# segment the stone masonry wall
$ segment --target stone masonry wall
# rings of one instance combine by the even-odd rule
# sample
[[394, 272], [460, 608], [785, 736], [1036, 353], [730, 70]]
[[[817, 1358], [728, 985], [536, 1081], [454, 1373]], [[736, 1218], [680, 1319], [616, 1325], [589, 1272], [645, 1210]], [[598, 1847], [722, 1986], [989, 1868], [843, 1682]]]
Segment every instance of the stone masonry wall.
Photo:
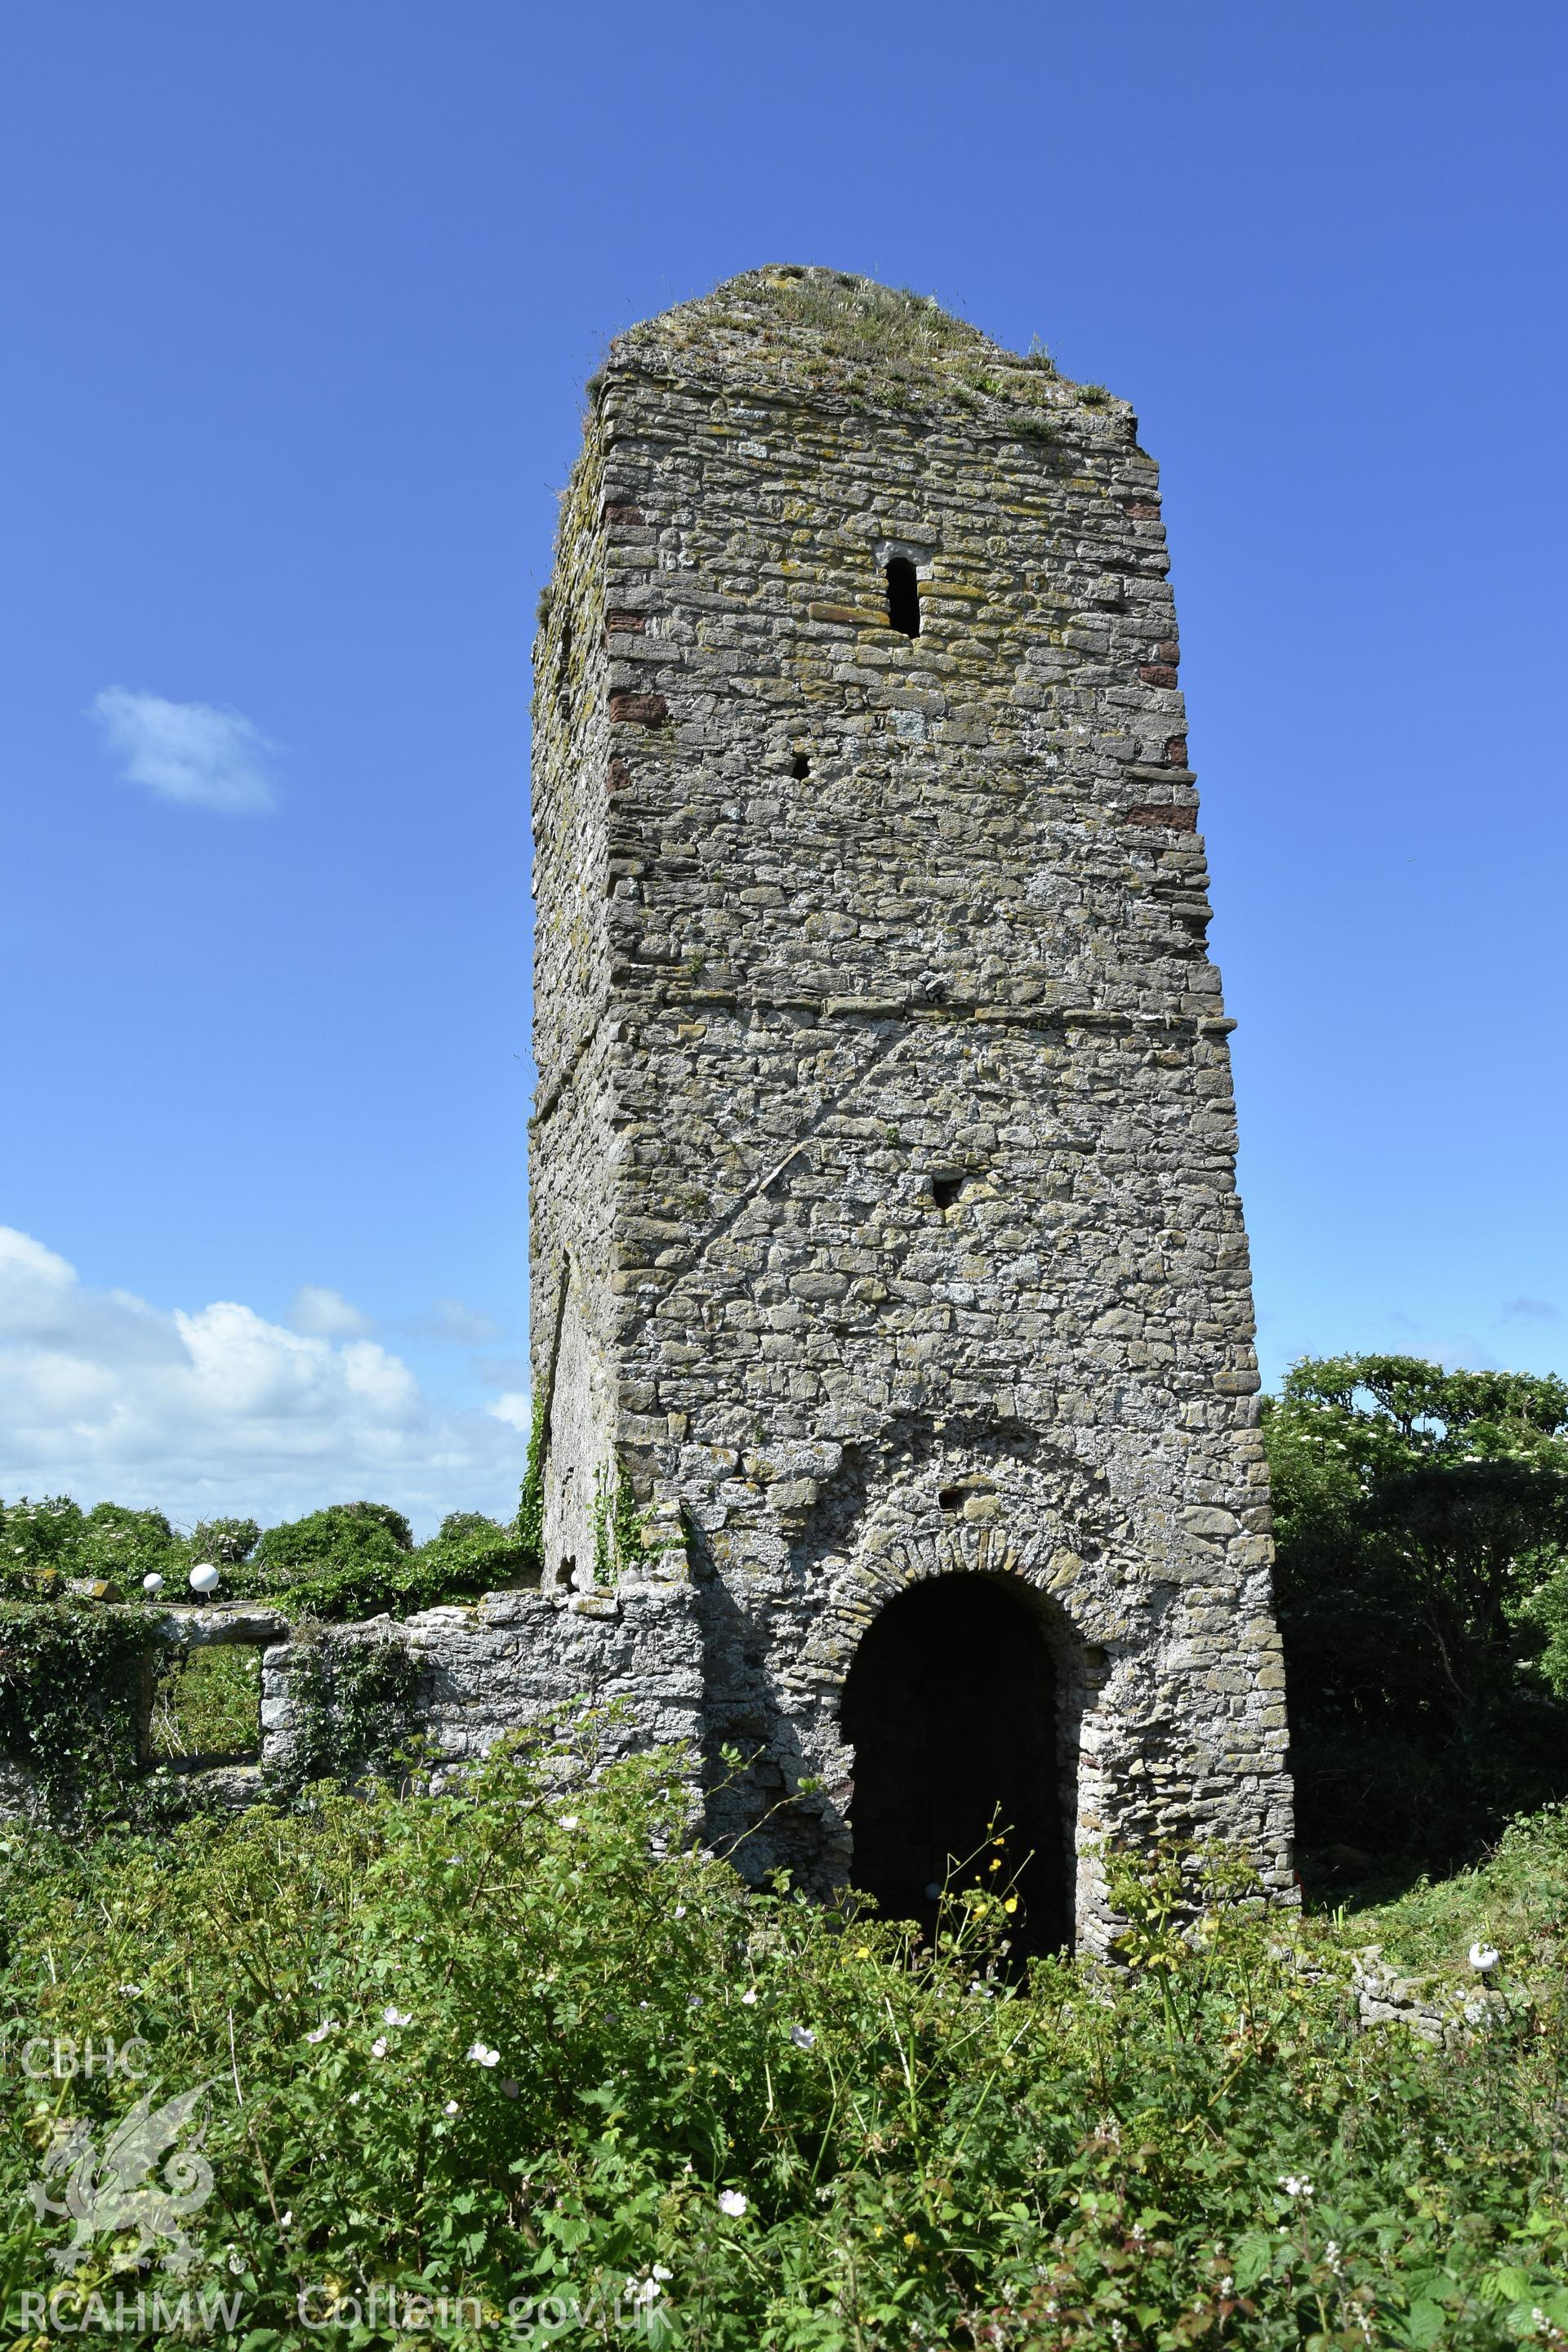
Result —
[[[552, 1401], [546, 1583], [585, 1557], [564, 1496], [620, 1476], [690, 1528], [709, 1748], [732, 1740], [752, 1759], [745, 1789], [715, 1802], [720, 1832], [778, 1807], [758, 1854], [841, 1878], [854, 1772], [837, 1705], [858, 1637], [886, 1599], [921, 1577], [977, 1570], [1030, 1591], [1058, 1659], [1064, 1802], [1081, 1937], [1104, 1936], [1097, 1843], [1198, 1833], [1240, 1840], [1289, 1900], [1290, 1813], [1246, 1236], [1235, 1185], [1229, 1027], [1204, 939], [1208, 911], [1157, 474], [1126, 407], [906, 299], [824, 272], [758, 272], [617, 340], [597, 385], [538, 656], [535, 789], [539, 1098], [531, 1152], [535, 1381], [549, 1395], [571, 1290], [583, 1315], [572, 1396]], [[891, 628], [886, 564], [900, 555], [919, 574], [920, 635]]]
[[[598, 1534], [594, 1521], [614, 1453], [616, 1397], [611, 1368], [613, 1312], [607, 1273], [613, 1248], [610, 1191], [601, 1178], [615, 1151], [603, 1012], [609, 992], [608, 945], [604, 919], [608, 849], [597, 812], [580, 796], [565, 747], [602, 768], [611, 757], [602, 569], [595, 557], [595, 537], [601, 500], [593, 449], [576, 474], [562, 520], [562, 565], [545, 603], [536, 660], [533, 806], [536, 959], [552, 976], [546, 1000], [536, 1006], [535, 1050], [541, 1075], [537, 1115], [550, 1122], [558, 1139], [553, 1161], [531, 1167], [531, 1296], [538, 1380], [552, 1392], [558, 1442], [551, 1450], [543, 1508], [549, 1557], [591, 1584]], [[573, 1181], [575, 1170], [595, 1172], [585, 1181]]]
[[[308, 1627], [258, 1602], [169, 1607], [149, 1623], [149, 1670], [156, 1649], [243, 1645], [261, 1652], [259, 1717], [254, 1759], [195, 1757], [150, 1767], [164, 1779], [183, 1781], [204, 1798], [239, 1809], [266, 1798], [271, 1776], [297, 1765], [302, 1724], [301, 1674], [320, 1643], [334, 1656], [346, 1647], [397, 1643], [419, 1668], [406, 1729], [425, 1741], [437, 1775], [480, 1760], [505, 1734], [548, 1723], [587, 1706], [611, 1710], [599, 1731], [602, 1760], [657, 1745], [698, 1752], [704, 1725], [698, 1599], [679, 1552], [670, 1551], [642, 1578], [623, 1577], [615, 1594], [506, 1590], [473, 1602], [436, 1607], [406, 1619]], [[40, 1807], [33, 1776], [26, 1767], [0, 1759], [0, 1818], [32, 1816]], [[143, 1681], [143, 1734], [153, 1685], [150, 1670]]]

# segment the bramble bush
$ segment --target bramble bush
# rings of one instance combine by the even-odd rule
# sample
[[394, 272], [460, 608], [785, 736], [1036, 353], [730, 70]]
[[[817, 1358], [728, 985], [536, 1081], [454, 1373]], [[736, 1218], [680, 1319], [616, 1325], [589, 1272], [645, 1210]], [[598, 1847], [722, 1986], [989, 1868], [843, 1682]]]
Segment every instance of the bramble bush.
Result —
[[549, 2297], [582, 2315], [569, 2340], [706, 2352], [920, 2352], [938, 2346], [1014, 2352], [1438, 2346], [1459, 2352], [1568, 2337], [1568, 2214], [1563, 2167], [1565, 2021], [1557, 1983], [1525, 2000], [1504, 1944], [1495, 2023], [1441, 2054], [1394, 2029], [1359, 2033], [1335, 1937], [1263, 1912], [1226, 1856], [1111, 1862], [1129, 1927], [1120, 1970], [1061, 1958], [1012, 1968], [1005, 1892], [949, 1904], [933, 1949], [900, 1927], [808, 1903], [784, 1886], [759, 1895], [695, 1845], [674, 1758], [615, 1763], [589, 1788], [571, 1778], [593, 1734], [580, 1727], [573, 1755], [518, 1744], [445, 1798], [317, 1790], [309, 1810], [73, 1851], [11, 1839], [0, 1852], [0, 1936], [12, 2037], [76, 2049], [140, 2036], [149, 2072], [137, 2084], [83, 2072], [43, 2083], [7, 2068], [1, 2252], [14, 2329], [24, 2295], [61, 2284], [60, 2321], [87, 2329], [139, 2280], [132, 2231], [96, 2238], [68, 2279], [49, 2264], [68, 2226], [26, 2204], [51, 2140], [79, 2123], [103, 2141], [139, 2090], [162, 2102], [203, 2084], [212, 2199], [188, 2223], [200, 2252], [183, 2286], [240, 2294], [237, 2338], [254, 2352], [318, 2340], [389, 2348], [428, 2337], [386, 2317], [386, 2289], [449, 2301], [442, 2343], [507, 2347], [547, 2340], [529, 2315]]
[[12, 1598], [32, 1593], [52, 1598], [65, 1578], [101, 1579], [131, 1591], [151, 1570], [167, 1571], [170, 1561], [182, 1552], [180, 1541], [163, 1512], [100, 1503], [86, 1513], [69, 1497], [55, 1496], [33, 1502], [25, 1497], [10, 1505], [0, 1502], [0, 1592]]
[[344, 1621], [389, 1612], [396, 1616], [526, 1579], [531, 1566], [515, 1529], [473, 1514], [453, 1514], [431, 1541], [416, 1548], [405, 1518], [384, 1506], [359, 1503], [333, 1507], [269, 1530], [261, 1537], [252, 1560], [225, 1575], [222, 1590], [231, 1598], [277, 1600], [294, 1612], [324, 1621]]

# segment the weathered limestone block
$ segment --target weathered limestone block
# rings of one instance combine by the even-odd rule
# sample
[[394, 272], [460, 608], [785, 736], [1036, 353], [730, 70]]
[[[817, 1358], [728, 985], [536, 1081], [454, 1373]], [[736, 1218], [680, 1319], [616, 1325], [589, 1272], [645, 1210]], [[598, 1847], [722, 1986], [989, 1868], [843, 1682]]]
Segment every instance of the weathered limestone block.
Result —
[[507, 1733], [548, 1723], [564, 1711], [620, 1706], [605, 1719], [600, 1747], [605, 1760], [658, 1744], [699, 1748], [703, 1692], [694, 1593], [689, 1582], [634, 1584], [628, 1578], [614, 1596], [513, 1591], [488, 1594], [476, 1604], [438, 1606], [402, 1621], [384, 1619], [310, 1630], [264, 1653], [262, 1707], [263, 1768], [289, 1771], [300, 1729], [299, 1676], [314, 1645], [399, 1643], [422, 1669], [408, 1727], [421, 1736], [437, 1767], [476, 1761]]

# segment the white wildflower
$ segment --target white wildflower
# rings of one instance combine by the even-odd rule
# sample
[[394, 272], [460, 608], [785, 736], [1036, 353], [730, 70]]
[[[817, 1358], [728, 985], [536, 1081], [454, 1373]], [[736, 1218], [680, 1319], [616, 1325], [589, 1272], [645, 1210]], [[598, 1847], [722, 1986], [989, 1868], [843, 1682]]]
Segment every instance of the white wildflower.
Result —
[[458, 2103], [454, 2099], [449, 2099], [445, 2105], [443, 2111], [447, 2116], [455, 2116], [458, 2111]]
[[385, 2036], [379, 2036], [371, 2046], [371, 2054], [375, 2058], [380, 2059], [385, 2055], [388, 2045]]
[[315, 2029], [307, 2032], [304, 2037], [309, 2043], [319, 2043], [324, 2040], [329, 2033], [337, 2029], [335, 2020], [326, 2019]]
[[798, 2048], [808, 2051], [815, 2046], [816, 2036], [813, 2031], [798, 2024], [792, 2024], [789, 2030], [789, 2039]]
[[488, 2068], [494, 2068], [499, 2062], [499, 2050], [489, 2047], [481, 2041], [477, 2041], [468, 2047], [466, 2055], [468, 2060]]
[[740, 1996], [742, 2005], [755, 2005], [758, 1996], [755, 1988], [749, 1988]]
[[389, 2004], [383, 2010], [384, 2021], [388, 2025], [394, 2027], [403, 2027], [412, 2022], [412, 2013], [399, 2011], [395, 2005]]
[[1301, 2201], [1310, 2201], [1315, 2194], [1314, 2185], [1309, 2177], [1288, 2174], [1280, 2177], [1280, 2185], [1290, 2199]]
[[559, 1816], [558, 1826], [568, 1832], [576, 1830], [580, 1824], [580, 1817], [575, 1814], [566, 1814]]
[[733, 2189], [725, 2189], [720, 2192], [718, 2202], [721, 2211], [730, 2218], [742, 2218], [748, 2210], [748, 2199], [742, 2193]]

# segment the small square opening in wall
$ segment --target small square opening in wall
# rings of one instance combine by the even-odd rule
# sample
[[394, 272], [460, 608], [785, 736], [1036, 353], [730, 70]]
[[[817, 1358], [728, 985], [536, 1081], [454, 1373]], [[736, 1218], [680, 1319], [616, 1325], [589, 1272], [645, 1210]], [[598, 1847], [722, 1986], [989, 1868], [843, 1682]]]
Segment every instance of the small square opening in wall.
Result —
[[169, 1650], [156, 1660], [147, 1744], [151, 1760], [162, 1762], [197, 1759], [253, 1759], [260, 1754], [261, 1648], [254, 1644], [225, 1643]]
[[947, 1173], [931, 1176], [930, 1182], [932, 1198], [937, 1209], [944, 1211], [959, 1202], [965, 1180], [962, 1174]]

